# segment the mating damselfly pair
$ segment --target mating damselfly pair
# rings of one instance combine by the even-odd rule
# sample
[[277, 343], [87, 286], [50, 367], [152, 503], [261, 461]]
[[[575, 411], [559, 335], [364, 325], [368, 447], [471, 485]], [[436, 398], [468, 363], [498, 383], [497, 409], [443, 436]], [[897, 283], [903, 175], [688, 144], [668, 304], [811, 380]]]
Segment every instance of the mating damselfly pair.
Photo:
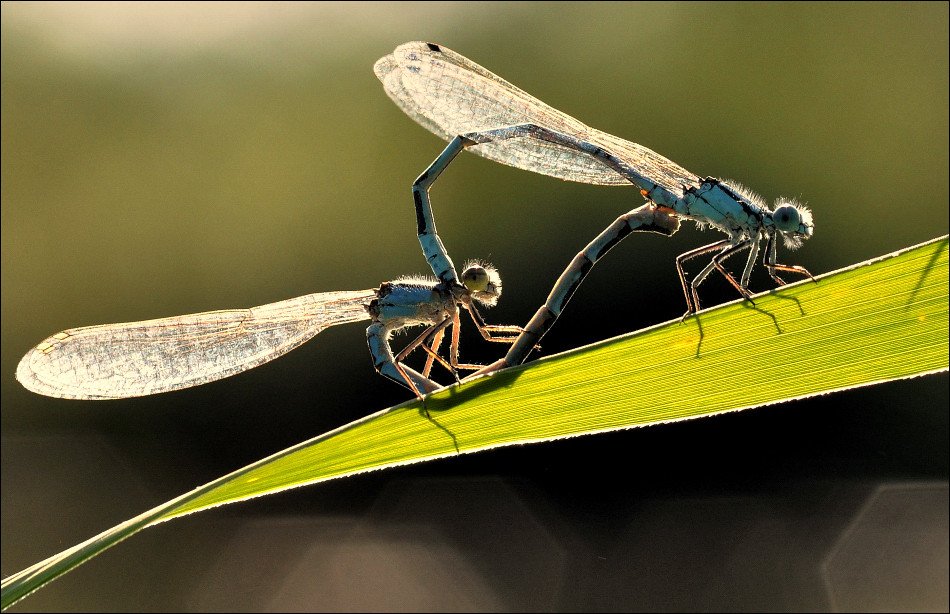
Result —
[[[813, 234], [811, 212], [791, 199], [779, 199], [771, 210], [758, 196], [732, 182], [697, 176], [644, 146], [598, 131], [549, 106], [459, 54], [435, 44], [410, 41], [376, 62], [374, 69], [389, 96], [413, 119], [450, 143], [413, 185], [419, 241], [436, 279], [406, 278], [363, 291], [317, 293], [248, 309], [223, 310], [146, 321], [75, 328], [55, 334], [29, 351], [18, 364], [17, 379], [28, 389], [48, 396], [82, 399], [111, 399], [153, 394], [202, 384], [248, 370], [292, 350], [329, 326], [370, 319], [366, 337], [376, 370], [420, 396], [442, 387], [430, 377], [435, 361], [449, 370], [458, 382], [457, 369], [489, 371], [522, 363], [561, 312], [594, 263], [632, 231], [646, 231], [672, 235], [684, 219], [724, 231], [727, 238], [678, 256], [676, 263], [687, 304], [686, 316], [699, 311], [698, 286], [717, 269], [743, 297], [750, 300], [749, 279], [764, 239], [763, 264], [776, 283], [784, 284], [777, 271], [811, 275], [801, 267], [778, 264], [776, 258], [778, 240], [793, 250]], [[634, 185], [647, 203], [619, 217], [579, 253], [557, 281], [546, 301], [525, 327], [487, 325], [475, 305], [493, 305], [501, 294], [501, 281], [493, 267], [471, 264], [459, 275], [436, 230], [428, 189], [457, 155], [465, 149], [505, 164], [571, 181], [604, 185]], [[506, 356], [489, 367], [458, 362], [460, 310], [468, 311], [485, 339], [512, 344]], [[417, 326], [427, 327], [395, 356], [389, 344], [394, 331]], [[688, 282], [682, 263], [703, 254], [715, 254], [698, 275]], [[750, 251], [738, 280], [724, 266], [725, 259], [745, 249]], [[404, 364], [407, 355], [418, 348], [428, 355], [421, 373]], [[448, 328], [452, 330], [448, 358], [441, 356], [440, 349]]]

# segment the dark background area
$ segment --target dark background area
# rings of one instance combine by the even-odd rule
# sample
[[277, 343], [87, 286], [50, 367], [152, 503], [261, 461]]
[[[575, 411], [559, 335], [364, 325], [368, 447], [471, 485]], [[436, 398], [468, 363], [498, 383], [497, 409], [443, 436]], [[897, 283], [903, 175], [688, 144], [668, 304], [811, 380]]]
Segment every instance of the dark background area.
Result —
[[[821, 274], [948, 233], [948, 4], [783, 4], [448, 3], [190, 4], [2, 4], [2, 575], [10, 575], [179, 494], [296, 443], [408, 399], [408, 393], [374, 373], [361, 324], [334, 327], [275, 363], [192, 390], [112, 402], [61, 401], [30, 394], [13, 379], [16, 363], [31, 346], [63, 328], [256, 305], [314, 292], [370, 288], [405, 274], [428, 273], [415, 234], [410, 184], [444, 145], [396, 109], [371, 71], [374, 61], [406, 40], [430, 40], [456, 50], [585, 123], [652, 148], [698, 174], [737, 179], [767, 197], [795, 196], [814, 209], [816, 236], [782, 260]], [[339, 480], [181, 518], [138, 534], [19, 603], [12, 611], [325, 610], [947, 610], [948, 593], [948, 383], [946, 373], [701, 420], [469, 455]], [[642, 202], [635, 190], [570, 184], [463, 154], [431, 190], [440, 232], [456, 263], [483, 257], [501, 269], [506, 292], [487, 318], [496, 323], [526, 323], [573, 255], [616, 216]], [[597, 265], [543, 344], [549, 355], [678, 317], [686, 309], [673, 263], [677, 254], [721, 238], [688, 225], [673, 238], [633, 236]], [[491, 362], [499, 352], [469, 332], [462, 342], [465, 361]], [[713, 278], [702, 287], [706, 305], [735, 299], [733, 290]], [[752, 289], [772, 287], [760, 269]]]

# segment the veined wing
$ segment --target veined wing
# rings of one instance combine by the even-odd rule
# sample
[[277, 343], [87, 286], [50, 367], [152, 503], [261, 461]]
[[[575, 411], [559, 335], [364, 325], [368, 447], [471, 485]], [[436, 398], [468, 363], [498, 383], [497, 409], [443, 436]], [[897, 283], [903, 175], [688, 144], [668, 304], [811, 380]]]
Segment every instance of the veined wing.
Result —
[[[600, 146], [621, 159], [633, 169], [674, 193], [681, 193], [684, 185], [698, 184], [698, 177], [649, 149], [589, 127], [572, 117], [544, 103], [472, 61], [444, 47], [424, 42], [410, 42], [399, 46], [393, 53], [378, 60], [373, 69], [388, 94], [404, 112], [426, 128], [447, 141], [460, 134], [531, 123]], [[588, 154], [537, 138], [524, 137], [479, 144], [468, 150], [498, 162], [567, 180], [606, 185], [630, 185], [630, 179]]]
[[48, 396], [78, 399], [112, 399], [147, 395], [190, 387], [223, 378], [250, 369], [280, 356], [302, 344], [329, 326], [369, 319], [366, 305], [377, 295], [374, 290], [312, 294], [247, 309], [221, 310], [145, 321], [94, 326], [66, 330], [50, 337], [29, 351], [18, 364], [16, 377], [28, 390]]

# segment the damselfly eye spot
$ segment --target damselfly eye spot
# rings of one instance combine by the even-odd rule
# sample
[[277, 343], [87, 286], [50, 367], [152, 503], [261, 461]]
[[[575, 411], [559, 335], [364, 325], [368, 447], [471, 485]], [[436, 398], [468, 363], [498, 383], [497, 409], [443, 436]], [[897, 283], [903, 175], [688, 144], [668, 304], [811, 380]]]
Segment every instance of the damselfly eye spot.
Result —
[[792, 205], [784, 205], [777, 208], [772, 215], [774, 225], [779, 230], [783, 232], [793, 232], [798, 231], [801, 224], [801, 216], [797, 208]]
[[486, 290], [490, 282], [490, 277], [488, 272], [484, 267], [477, 265], [472, 265], [463, 271], [461, 278], [463, 285], [470, 290], [474, 292], [481, 292]]

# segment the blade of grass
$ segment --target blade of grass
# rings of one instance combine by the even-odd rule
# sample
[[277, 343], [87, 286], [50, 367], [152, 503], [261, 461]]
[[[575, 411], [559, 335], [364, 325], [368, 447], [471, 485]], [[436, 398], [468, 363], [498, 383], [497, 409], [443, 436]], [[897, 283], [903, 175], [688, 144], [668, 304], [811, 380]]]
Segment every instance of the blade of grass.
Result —
[[147, 526], [199, 510], [347, 475], [505, 445], [527, 443], [712, 415], [948, 370], [948, 238], [942, 238], [820, 277], [820, 283], [803, 282], [756, 298], [754, 305], [742, 300], [700, 314], [682, 324], [678, 320], [545, 359], [436, 393], [427, 398], [428, 420], [417, 401], [384, 410], [259, 461], [149, 511], [72, 548], [3, 580], [2, 607], [6, 608], [53, 579]]

